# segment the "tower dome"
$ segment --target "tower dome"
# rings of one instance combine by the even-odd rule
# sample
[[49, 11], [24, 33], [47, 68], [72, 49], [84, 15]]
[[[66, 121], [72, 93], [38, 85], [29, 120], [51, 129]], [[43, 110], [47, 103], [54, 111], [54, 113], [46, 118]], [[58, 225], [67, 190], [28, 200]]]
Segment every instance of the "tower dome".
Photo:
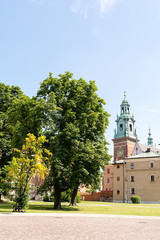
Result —
[[125, 137], [130, 137], [136, 139], [137, 139], [137, 136], [136, 131], [134, 127], [135, 120], [133, 114], [131, 117], [130, 112], [130, 105], [127, 100], [126, 97], [126, 92], [124, 92], [124, 98], [120, 106], [120, 115], [117, 115], [116, 124], [117, 122], [117, 128], [115, 129], [114, 138], [115, 139]]

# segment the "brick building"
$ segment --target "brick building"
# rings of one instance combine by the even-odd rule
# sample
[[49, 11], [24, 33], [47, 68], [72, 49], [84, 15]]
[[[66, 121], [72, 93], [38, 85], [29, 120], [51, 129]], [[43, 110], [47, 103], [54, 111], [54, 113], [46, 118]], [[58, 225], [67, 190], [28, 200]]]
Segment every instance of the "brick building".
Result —
[[[153, 139], [151, 136], [151, 131], [149, 127], [149, 129], [147, 141], [147, 145], [141, 144], [138, 139], [134, 124], [135, 124], [134, 116], [130, 114], [130, 106], [126, 98], [126, 94], [124, 94], [124, 98], [120, 106], [120, 115], [117, 115], [116, 123], [117, 125], [114, 134], [113, 145], [114, 143], [114, 162], [112, 166], [112, 177], [113, 181], [110, 182], [113, 186], [113, 201], [124, 202], [132, 201], [130, 196], [139, 195], [144, 202], [159, 202], [160, 200], [160, 149], [153, 147]], [[110, 174], [107, 169], [111, 167], [111, 165], [107, 165], [104, 175], [103, 184], [103, 190], [107, 188], [107, 181], [109, 185], [109, 182]]]

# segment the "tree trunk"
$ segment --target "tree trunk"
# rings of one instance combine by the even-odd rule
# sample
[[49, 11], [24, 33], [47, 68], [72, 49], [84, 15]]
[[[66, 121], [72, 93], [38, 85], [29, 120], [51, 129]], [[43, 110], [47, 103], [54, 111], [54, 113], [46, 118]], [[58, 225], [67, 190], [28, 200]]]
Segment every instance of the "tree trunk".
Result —
[[70, 206], [76, 206], [77, 201], [77, 197], [78, 187], [75, 187], [73, 190], [71, 198], [71, 201]]
[[61, 191], [58, 186], [54, 186], [54, 209], [57, 209], [55, 210], [60, 209], [61, 209]]

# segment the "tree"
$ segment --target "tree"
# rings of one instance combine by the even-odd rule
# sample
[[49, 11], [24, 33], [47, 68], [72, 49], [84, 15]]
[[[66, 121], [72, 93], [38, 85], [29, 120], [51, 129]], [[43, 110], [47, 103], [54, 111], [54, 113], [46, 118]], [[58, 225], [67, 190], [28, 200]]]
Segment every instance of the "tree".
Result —
[[23, 145], [21, 150], [15, 149], [15, 150], [19, 156], [20, 157], [13, 157], [11, 162], [5, 168], [6, 172], [7, 170], [6, 182], [10, 182], [11, 186], [11, 189], [13, 193], [14, 207], [14, 211], [23, 211], [25, 208], [29, 199], [30, 181], [34, 174], [39, 174], [43, 180], [46, 173], [47, 175], [47, 164], [48, 156], [51, 156], [51, 153], [46, 149], [42, 147], [45, 141], [46, 141], [45, 136], [40, 136], [37, 140], [36, 137], [32, 134], [28, 134], [26, 139], [25, 140], [25, 145]]
[[61, 208], [60, 202], [61, 192], [65, 191], [70, 188], [74, 190], [74, 200], [76, 195], [79, 184], [82, 183], [94, 185], [98, 185], [101, 171], [107, 161], [110, 157], [107, 152], [106, 141], [104, 135], [108, 123], [109, 114], [104, 109], [105, 102], [96, 94], [97, 88], [94, 81], [87, 82], [81, 78], [78, 80], [73, 79], [73, 73], [67, 72], [63, 75], [59, 75], [59, 78], [53, 78], [52, 74], [50, 73], [48, 78], [41, 83], [40, 89], [37, 94], [37, 99], [45, 99], [46, 105], [49, 104], [50, 111], [45, 114], [47, 119], [47, 128], [44, 133], [49, 141], [48, 142], [48, 147], [53, 154], [51, 162], [51, 169], [45, 183], [48, 183], [49, 187], [54, 186], [54, 208], [57, 209]]
[[7, 112], [8, 114], [9, 121], [11, 126], [12, 134], [12, 147], [21, 148], [25, 141], [25, 139], [28, 133], [32, 133], [33, 134], [37, 137], [41, 136], [43, 125], [42, 127], [42, 122], [44, 115], [45, 109], [44, 111], [45, 106], [45, 102], [43, 100], [39, 100], [34, 97], [32, 98], [27, 97], [29, 96], [22, 96], [19, 98], [14, 100], [9, 108]]
[[6, 186], [2, 180], [5, 176], [5, 174], [2, 170], [4, 166], [5, 165], [11, 160], [12, 156], [12, 148], [11, 146], [12, 134], [10, 121], [9, 121], [7, 112], [9, 107], [11, 107], [14, 100], [15, 99], [17, 99], [23, 95], [23, 93], [20, 89], [19, 87], [11, 86], [12, 87], [4, 85], [6, 84], [0, 83], [0, 201], [1, 199], [1, 195], [4, 194], [5, 194], [5, 186]]

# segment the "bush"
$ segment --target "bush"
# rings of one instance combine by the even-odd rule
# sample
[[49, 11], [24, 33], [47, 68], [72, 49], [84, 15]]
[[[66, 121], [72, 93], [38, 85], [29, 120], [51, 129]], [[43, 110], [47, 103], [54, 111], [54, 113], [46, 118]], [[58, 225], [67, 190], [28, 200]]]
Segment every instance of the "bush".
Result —
[[81, 196], [79, 191], [77, 194], [77, 203], [81, 203]]
[[54, 196], [50, 196], [50, 202], [54, 202]]
[[70, 202], [71, 200], [70, 194], [70, 190], [68, 190], [66, 191], [61, 193], [61, 202]]
[[43, 196], [43, 201], [45, 202], [49, 202], [49, 196], [47, 194]]
[[141, 203], [141, 197], [139, 196], [132, 196], [131, 199], [132, 203], [138, 203], [136, 204]]

